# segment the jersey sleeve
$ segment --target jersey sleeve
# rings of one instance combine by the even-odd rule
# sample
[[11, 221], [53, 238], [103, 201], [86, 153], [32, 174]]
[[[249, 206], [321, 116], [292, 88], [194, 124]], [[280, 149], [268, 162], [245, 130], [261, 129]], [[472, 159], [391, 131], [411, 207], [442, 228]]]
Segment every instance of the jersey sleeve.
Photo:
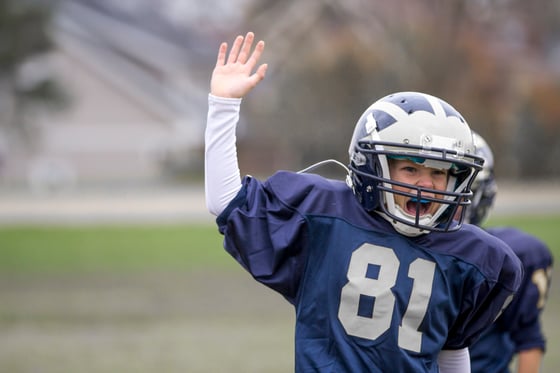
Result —
[[[304, 248], [307, 241], [306, 221], [294, 206], [288, 205], [279, 197], [278, 193], [287, 193], [283, 190], [276, 191], [273, 185], [274, 179], [263, 182], [251, 177], [245, 177], [240, 192], [217, 219], [219, 230], [224, 236], [224, 246], [227, 252], [231, 255], [258, 281], [278, 292], [293, 304], [296, 296], [305, 259], [305, 253]], [[292, 196], [301, 194], [301, 199], [305, 198], [305, 192], [293, 185]]]
[[498, 321], [502, 330], [507, 330], [515, 347], [515, 352], [535, 348], [546, 349], [546, 342], [541, 323], [541, 315], [545, 305], [550, 283], [550, 277], [553, 261], [551, 253], [547, 246], [541, 241], [534, 237], [516, 229], [507, 227], [490, 229], [488, 231], [508, 244], [520, 259], [524, 267], [525, 275], [519, 290], [510, 307], [506, 309]]
[[519, 288], [523, 277], [523, 269], [520, 261], [507, 244], [476, 227], [468, 226], [462, 233], [463, 237], [454, 248], [456, 254], [469, 262], [472, 267], [469, 271], [475, 271], [470, 275], [465, 277], [466, 281], [463, 285], [463, 293], [460, 304], [460, 311], [450, 331], [445, 347], [447, 349], [458, 349], [470, 346], [497, 318], [511, 302]]
[[297, 293], [308, 255], [307, 249], [309, 224], [307, 217], [311, 214], [333, 214], [340, 216], [348, 211], [349, 202], [356, 202], [351, 191], [344, 182], [324, 178], [318, 175], [279, 171], [264, 182], [251, 177], [245, 177], [240, 191], [217, 219], [218, 228], [224, 236], [224, 247], [255, 279], [283, 295], [292, 305], [296, 300]]

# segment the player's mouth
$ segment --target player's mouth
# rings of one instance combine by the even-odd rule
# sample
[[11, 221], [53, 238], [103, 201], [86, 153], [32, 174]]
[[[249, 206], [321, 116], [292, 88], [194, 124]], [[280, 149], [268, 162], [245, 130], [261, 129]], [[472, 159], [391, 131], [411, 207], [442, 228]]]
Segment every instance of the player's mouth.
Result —
[[406, 211], [409, 215], [416, 216], [418, 208], [418, 212], [419, 216], [423, 216], [429, 213], [432, 205], [432, 202], [421, 198], [419, 202], [418, 199], [414, 197], [407, 201], [406, 206], [405, 204]]

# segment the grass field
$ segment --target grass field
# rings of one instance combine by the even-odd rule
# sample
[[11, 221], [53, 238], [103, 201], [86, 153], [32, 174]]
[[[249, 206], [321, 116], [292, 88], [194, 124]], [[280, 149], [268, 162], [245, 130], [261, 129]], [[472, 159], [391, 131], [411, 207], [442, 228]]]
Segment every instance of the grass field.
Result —
[[[279, 297], [255, 282], [221, 249], [221, 239], [214, 226], [199, 225], [63, 226], [0, 226], [0, 372], [284, 372], [293, 371], [293, 315], [291, 307]], [[513, 225], [537, 236], [547, 243], [557, 258], [560, 253], [560, 216], [544, 216], [502, 217], [493, 219], [486, 225]], [[544, 372], [560, 372], [560, 358], [555, 352], [560, 349], [560, 326], [556, 325], [555, 316], [560, 310], [560, 280], [554, 277], [544, 321], [549, 343], [549, 353], [545, 356]]]

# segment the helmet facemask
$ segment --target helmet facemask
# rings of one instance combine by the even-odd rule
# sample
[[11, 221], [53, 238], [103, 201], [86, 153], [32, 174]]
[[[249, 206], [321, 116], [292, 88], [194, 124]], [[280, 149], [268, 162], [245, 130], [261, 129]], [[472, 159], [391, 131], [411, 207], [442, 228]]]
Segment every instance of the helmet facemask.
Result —
[[[356, 127], [349, 151], [351, 159], [350, 166], [355, 194], [366, 210], [379, 213], [394, 226], [397, 231], [408, 236], [414, 236], [433, 231], [449, 231], [459, 229], [463, 219], [465, 207], [469, 205], [472, 194], [470, 190], [471, 183], [483, 164], [483, 159], [475, 155], [470, 130], [462, 118], [449, 118], [448, 107], [442, 120], [432, 113], [423, 110], [417, 113], [411, 110], [402, 115], [402, 120], [388, 117], [394, 121], [385, 125], [380, 125], [378, 120], [385, 120], [389, 112], [399, 114], [394, 108], [395, 98], [389, 95], [391, 102], [374, 103], [362, 116]], [[431, 168], [448, 170], [446, 190], [438, 190], [392, 180], [389, 170], [389, 162], [391, 158], [411, 160], [415, 163]], [[437, 105], [439, 99], [426, 95], [415, 93], [403, 93], [407, 98], [411, 95], [414, 100], [429, 100], [433, 106]], [[396, 194], [408, 198], [406, 211], [395, 202]], [[427, 207], [434, 203], [440, 205], [432, 214], [425, 214]], [[452, 220], [458, 210], [459, 220]], [[402, 96], [396, 97], [403, 102]], [[407, 191], [398, 190], [399, 186]], [[441, 126], [444, 130], [437, 132]], [[379, 116], [380, 109], [384, 111]]]
[[[432, 154], [440, 152], [440, 156], [424, 154], [425, 158], [416, 156], [412, 157], [402, 156], [410, 151], [413, 146], [401, 146], [405, 151], [397, 151], [395, 144], [363, 142], [359, 142], [357, 152], [365, 156], [367, 166], [356, 167], [351, 163], [350, 168], [355, 175], [354, 179], [367, 186], [370, 193], [364, 193], [363, 199], [369, 202], [370, 207], [369, 212], [375, 210], [382, 213], [387, 220], [391, 221], [399, 232], [411, 236], [417, 235], [431, 231], [448, 231], [458, 229], [463, 219], [463, 213], [455, 223], [453, 218], [458, 210], [463, 210], [469, 205], [472, 194], [470, 186], [478, 170], [470, 164], [452, 159], [441, 161], [450, 155], [446, 149], [431, 149]], [[433, 168], [444, 168], [448, 169], [446, 190], [433, 189], [397, 181], [391, 177], [389, 164], [391, 157], [417, 160], [414, 162], [423, 166]], [[407, 213], [395, 200], [395, 195], [400, 195], [410, 198], [408, 204], [415, 204], [414, 214]], [[426, 206], [432, 203], [440, 204], [439, 208], [432, 214], [425, 214]], [[373, 198], [379, 202], [371, 209]], [[375, 171], [371, 173], [363, 171], [368, 168]], [[402, 187], [408, 191], [399, 190], [395, 187]], [[392, 151], [385, 150], [386, 147], [392, 147]]]

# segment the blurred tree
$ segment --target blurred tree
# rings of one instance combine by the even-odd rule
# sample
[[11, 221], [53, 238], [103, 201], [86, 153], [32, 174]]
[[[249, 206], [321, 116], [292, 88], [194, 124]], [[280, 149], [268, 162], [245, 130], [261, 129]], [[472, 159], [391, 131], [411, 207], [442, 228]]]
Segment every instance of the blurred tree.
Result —
[[523, 48], [515, 60], [516, 72], [516, 85], [518, 97], [512, 122], [512, 134], [507, 152], [508, 158], [514, 160], [513, 167], [516, 171], [516, 176], [530, 179], [537, 178], [557, 179], [560, 175], [560, 169], [557, 165], [557, 160], [560, 154], [560, 3], [556, 1], [537, 0], [532, 2], [512, 0], [518, 12], [517, 16], [523, 30]]
[[539, 84], [535, 82], [532, 86], [528, 96], [524, 103], [517, 111], [517, 127], [512, 146], [518, 153], [517, 161], [520, 177], [532, 179], [536, 177], [541, 178], [558, 177], [558, 161], [560, 154], [560, 128], [559, 124], [560, 116], [560, 81], [544, 81]]
[[37, 134], [30, 119], [37, 108], [57, 109], [64, 106], [68, 101], [63, 89], [57, 82], [47, 75], [45, 60], [47, 54], [53, 47], [49, 31], [53, 2], [46, 1], [0, 0], [0, 108], [2, 115], [0, 122], [0, 128], [11, 138], [22, 140], [24, 144], [31, 145]]
[[[560, 3], [541, 0], [530, 2], [518, 0], [486, 1], [461, 0], [373, 1], [294, 0], [286, 2], [259, 0], [248, 11], [245, 26], [267, 42], [268, 48], [263, 58], [269, 63], [269, 77], [274, 83], [259, 86], [259, 100], [250, 101], [244, 113], [250, 129], [242, 153], [254, 154], [250, 146], [256, 144], [267, 156], [246, 159], [251, 168], [265, 172], [278, 167], [298, 168], [328, 157], [346, 161], [346, 151], [354, 124], [363, 110], [375, 99], [398, 90], [419, 90], [444, 98], [465, 115], [471, 126], [488, 140], [497, 155], [496, 166], [499, 176], [516, 177], [524, 175], [532, 155], [526, 146], [520, 153], [515, 136], [528, 136], [521, 128], [535, 127], [533, 140], [536, 144], [545, 126], [560, 128], [560, 117], [554, 105], [544, 105], [544, 95], [535, 95], [542, 81], [558, 81], [560, 77], [559, 63], [560, 57]], [[560, 176], [560, 170], [548, 171], [542, 163], [531, 167], [531, 174]], [[560, 95], [559, 84], [551, 84], [548, 89], [548, 98]], [[548, 153], [558, 152], [558, 144], [548, 140]]]

